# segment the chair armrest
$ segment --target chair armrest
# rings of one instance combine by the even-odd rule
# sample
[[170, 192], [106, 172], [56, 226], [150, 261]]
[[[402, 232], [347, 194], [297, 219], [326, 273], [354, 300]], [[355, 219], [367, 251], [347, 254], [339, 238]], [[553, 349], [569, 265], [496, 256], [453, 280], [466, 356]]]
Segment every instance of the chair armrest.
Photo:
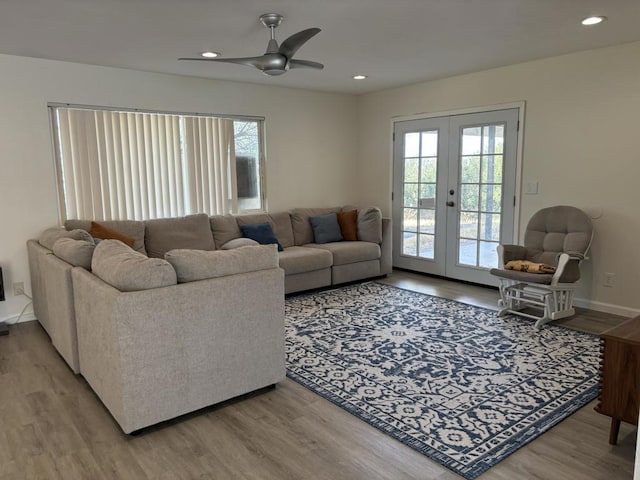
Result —
[[575, 283], [580, 277], [580, 273], [579, 266], [581, 262], [585, 257], [584, 255], [577, 252], [572, 252], [570, 253], [560, 253], [557, 258], [557, 262], [556, 271], [552, 278], [551, 285], [556, 285], [559, 283]]
[[526, 247], [519, 245], [513, 245], [507, 244], [505, 245], [499, 245], [497, 248], [499, 259], [499, 268], [503, 268], [506, 263], [512, 260], [522, 260], [526, 258]]

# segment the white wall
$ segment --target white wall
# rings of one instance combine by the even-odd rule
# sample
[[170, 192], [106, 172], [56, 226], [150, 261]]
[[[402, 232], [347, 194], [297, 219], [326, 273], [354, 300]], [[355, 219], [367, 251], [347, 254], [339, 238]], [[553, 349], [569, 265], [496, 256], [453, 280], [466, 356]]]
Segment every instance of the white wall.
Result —
[[[594, 221], [596, 230], [590, 262], [585, 265], [586, 277], [578, 297], [593, 300], [593, 308], [629, 315], [640, 312], [640, 189], [637, 184], [640, 177], [640, 42], [614, 47], [588, 51], [556, 57], [364, 95], [358, 98], [359, 126], [359, 176], [361, 180], [361, 202], [381, 205], [388, 215], [391, 211], [391, 117], [427, 112], [431, 113], [520, 101], [526, 101], [523, 165], [523, 182], [539, 181], [539, 195], [522, 195], [520, 232], [534, 211], [555, 204], [567, 204], [583, 208], [602, 207], [603, 216]], [[616, 288], [602, 287], [602, 272], [616, 273]]]
[[267, 182], [268, 209], [274, 211], [299, 206], [317, 206], [353, 203], [357, 200], [354, 190], [356, 154], [356, 98], [351, 96], [210, 80], [10, 56], [0, 55], [0, 242], [0, 264], [3, 268], [7, 301], [0, 303], [0, 320], [13, 320], [27, 302], [26, 297], [14, 297], [10, 289], [13, 282], [23, 281], [30, 293], [29, 277], [25, 241], [37, 237], [41, 231], [58, 223], [55, 181], [47, 102], [56, 102], [188, 112], [201, 112], [259, 116], [266, 116]]

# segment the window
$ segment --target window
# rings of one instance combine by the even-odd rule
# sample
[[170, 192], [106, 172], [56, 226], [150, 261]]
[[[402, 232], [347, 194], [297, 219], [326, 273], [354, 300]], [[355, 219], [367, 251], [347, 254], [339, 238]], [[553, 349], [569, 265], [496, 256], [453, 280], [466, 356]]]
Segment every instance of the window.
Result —
[[196, 115], [51, 106], [62, 218], [103, 219], [134, 219], [139, 220], [183, 215], [200, 212], [215, 214], [232, 213], [263, 209], [262, 120], [245, 118], [238, 119]]

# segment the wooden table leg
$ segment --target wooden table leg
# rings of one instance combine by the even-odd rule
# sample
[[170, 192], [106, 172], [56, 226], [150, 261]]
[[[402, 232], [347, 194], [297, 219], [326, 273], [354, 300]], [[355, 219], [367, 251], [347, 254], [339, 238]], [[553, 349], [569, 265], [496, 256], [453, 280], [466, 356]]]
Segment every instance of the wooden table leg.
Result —
[[611, 425], [610, 429], [609, 444], [614, 445], [618, 444], [617, 443], [617, 439], [619, 431], [620, 425], [620, 420], [615, 418], [612, 418]]

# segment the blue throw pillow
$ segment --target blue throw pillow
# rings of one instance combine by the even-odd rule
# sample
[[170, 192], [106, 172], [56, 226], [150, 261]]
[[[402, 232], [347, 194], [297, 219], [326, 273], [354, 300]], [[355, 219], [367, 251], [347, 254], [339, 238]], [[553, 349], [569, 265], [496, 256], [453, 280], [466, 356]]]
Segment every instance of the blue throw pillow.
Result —
[[332, 242], [342, 241], [343, 237], [341, 232], [336, 213], [331, 213], [331, 214], [309, 217], [309, 220], [314, 234], [315, 242], [316, 243], [320, 244]]
[[277, 239], [269, 223], [262, 223], [264, 224], [243, 225], [239, 225], [244, 237], [249, 238], [263, 245], [274, 244], [278, 244], [278, 251], [283, 251], [283, 248]]

